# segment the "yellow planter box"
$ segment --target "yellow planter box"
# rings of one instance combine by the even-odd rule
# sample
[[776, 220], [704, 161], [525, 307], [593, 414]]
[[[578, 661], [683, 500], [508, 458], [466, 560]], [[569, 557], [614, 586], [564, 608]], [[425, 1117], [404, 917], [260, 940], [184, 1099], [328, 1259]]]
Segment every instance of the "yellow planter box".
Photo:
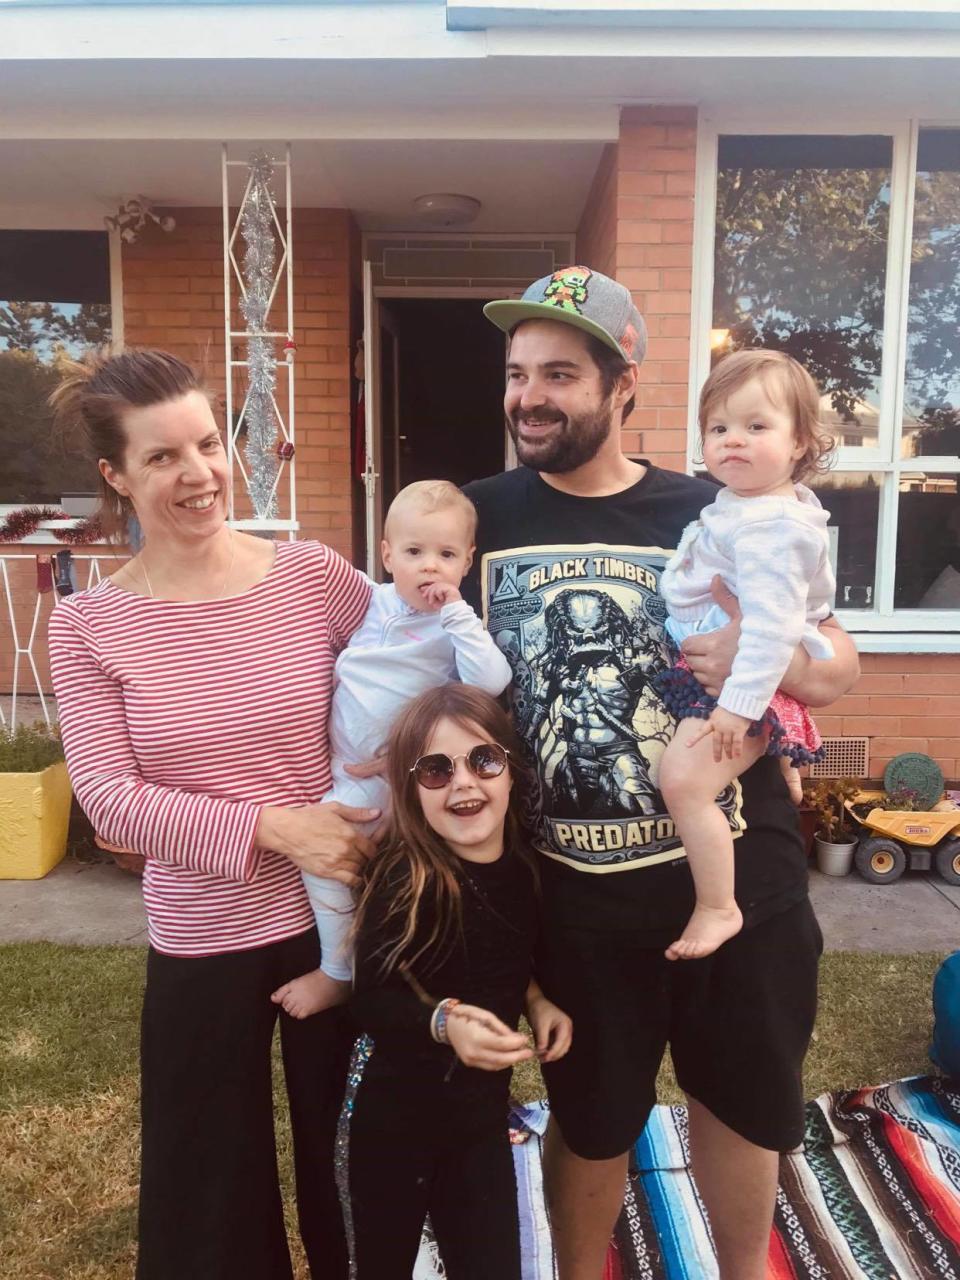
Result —
[[36, 773], [0, 773], [0, 879], [37, 879], [47, 874], [65, 855], [72, 794], [66, 764], [60, 761]]

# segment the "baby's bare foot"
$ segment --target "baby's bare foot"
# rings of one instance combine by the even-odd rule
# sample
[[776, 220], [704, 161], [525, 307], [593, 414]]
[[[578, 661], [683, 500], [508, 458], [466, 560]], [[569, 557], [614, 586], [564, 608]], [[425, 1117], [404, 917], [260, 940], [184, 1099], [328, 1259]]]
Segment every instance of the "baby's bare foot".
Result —
[[741, 912], [735, 904], [730, 907], [720, 908], [708, 907], [698, 903], [681, 937], [667, 948], [665, 955], [669, 960], [701, 958], [710, 954], [741, 930], [743, 921]]
[[288, 982], [271, 994], [271, 1000], [281, 1005], [288, 1014], [300, 1020], [324, 1010], [346, 1002], [350, 996], [352, 984], [346, 981], [336, 981], [319, 969]]

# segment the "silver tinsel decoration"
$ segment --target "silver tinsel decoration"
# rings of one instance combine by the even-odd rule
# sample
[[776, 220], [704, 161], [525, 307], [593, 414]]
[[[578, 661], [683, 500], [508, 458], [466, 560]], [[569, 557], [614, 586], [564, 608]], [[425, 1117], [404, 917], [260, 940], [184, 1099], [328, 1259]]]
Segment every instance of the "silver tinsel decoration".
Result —
[[262, 336], [268, 325], [268, 314], [275, 281], [277, 254], [274, 196], [270, 186], [273, 174], [273, 165], [266, 155], [258, 153], [249, 157], [250, 185], [239, 219], [244, 245], [241, 270], [246, 294], [239, 304], [247, 329], [246, 341], [249, 388], [244, 417], [247, 433], [244, 451], [247, 464], [248, 488], [256, 517], [263, 519], [277, 518], [277, 503], [274, 490], [280, 464], [277, 456], [278, 426], [273, 397], [276, 385], [276, 359], [273, 339]]

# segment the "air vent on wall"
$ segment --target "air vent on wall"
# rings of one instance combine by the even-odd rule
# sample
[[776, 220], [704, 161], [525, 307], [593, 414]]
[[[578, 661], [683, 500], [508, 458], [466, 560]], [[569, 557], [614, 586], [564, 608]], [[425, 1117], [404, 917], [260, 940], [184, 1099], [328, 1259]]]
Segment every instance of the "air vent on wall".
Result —
[[869, 739], [860, 737], [842, 737], [840, 738], [823, 738], [825, 757], [822, 762], [809, 766], [809, 776], [813, 778], [836, 778], [840, 777], [867, 778], [869, 769]]

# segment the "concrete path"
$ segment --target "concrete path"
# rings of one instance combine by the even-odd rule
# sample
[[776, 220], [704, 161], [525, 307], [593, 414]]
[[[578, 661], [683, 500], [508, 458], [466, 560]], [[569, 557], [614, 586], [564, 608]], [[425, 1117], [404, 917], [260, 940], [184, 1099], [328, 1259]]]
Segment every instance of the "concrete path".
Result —
[[[0, 943], [41, 940], [88, 945], [103, 943], [146, 945], [146, 925], [138, 877], [121, 871], [110, 862], [81, 863], [67, 858], [42, 881], [0, 881]], [[899, 883], [884, 887], [867, 885], [856, 873], [844, 878], [828, 877], [813, 869], [810, 876], [812, 900], [822, 925], [827, 950], [874, 951], [909, 953], [918, 951], [945, 952], [960, 948], [960, 887], [952, 887], [928, 873], [907, 873]]]
[[47, 941], [82, 945], [117, 944], [146, 945], [146, 919], [142, 901], [140, 878], [120, 870], [111, 861], [81, 862], [68, 856], [41, 881], [0, 881], [0, 942]]
[[907, 872], [898, 882], [887, 886], [869, 885], [856, 872], [844, 877], [827, 876], [816, 870], [810, 870], [810, 894], [822, 928], [827, 949], [839, 951], [877, 951], [899, 953], [954, 951], [960, 947], [960, 886], [950, 886], [933, 873]]

